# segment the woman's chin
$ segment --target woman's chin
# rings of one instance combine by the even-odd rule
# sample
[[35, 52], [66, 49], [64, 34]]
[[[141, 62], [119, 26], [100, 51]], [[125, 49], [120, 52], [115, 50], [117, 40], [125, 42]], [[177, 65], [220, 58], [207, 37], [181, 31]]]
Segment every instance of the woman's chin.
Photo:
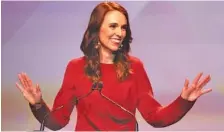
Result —
[[120, 46], [116, 46], [114, 45], [112, 46], [108, 46], [106, 49], [112, 52], [114, 52], [118, 51], [119, 47]]
[[117, 50], [120, 48], [116, 47], [118, 48], [111, 48], [110, 50], [113, 52], [119, 51]]
[[119, 48], [118, 46], [109, 46], [106, 48], [113, 52], [117, 51]]

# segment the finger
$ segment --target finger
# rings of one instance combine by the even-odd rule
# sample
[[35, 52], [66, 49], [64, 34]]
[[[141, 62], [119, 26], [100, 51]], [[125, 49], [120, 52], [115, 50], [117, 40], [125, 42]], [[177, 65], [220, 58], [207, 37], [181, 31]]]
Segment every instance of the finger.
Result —
[[24, 88], [21, 86], [16, 82], [16, 86], [23, 94], [24, 92]]
[[187, 89], [189, 84], [189, 80], [187, 79], [185, 79], [184, 88]]
[[201, 95], [203, 95], [212, 91], [211, 87], [210, 89], [206, 89], [202, 90]]
[[30, 79], [26, 73], [24, 73], [24, 76], [29, 87], [32, 87], [32, 80]]
[[18, 77], [20, 81], [20, 82], [23, 86], [25, 88], [26, 87], [25, 83], [23, 79], [22, 73], [20, 73], [19, 75], [18, 73]]
[[39, 85], [40, 84], [36, 84], [36, 92], [41, 92]]
[[26, 76], [24, 72], [22, 72], [22, 76], [24, 83], [24, 85], [27, 87], [25, 88], [30, 88], [28, 82], [26, 78]]
[[198, 82], [200, 79], [203, 73], [202, 72], [198, 74], [195, 78], [192, 83], [196, 85], [198, 84]]
[[210, 75], [206, 76], [198, 85], [197, 88], [201, 89], [202, 88], [208, 83], [211, 79]]

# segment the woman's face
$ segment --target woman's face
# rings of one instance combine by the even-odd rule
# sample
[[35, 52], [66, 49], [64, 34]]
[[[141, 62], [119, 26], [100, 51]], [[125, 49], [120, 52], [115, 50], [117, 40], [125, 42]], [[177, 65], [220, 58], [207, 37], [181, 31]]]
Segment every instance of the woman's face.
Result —
[[126, 35], [127, 21], [125, 15], [118, 11], [109, 11], [105, 16], [102, 24], [100, 29], [99, 36], [100, 41], [101, 45], [101, 49], [102, 48], [112, 51], [112, 52], [118, 50], [118, 49]]

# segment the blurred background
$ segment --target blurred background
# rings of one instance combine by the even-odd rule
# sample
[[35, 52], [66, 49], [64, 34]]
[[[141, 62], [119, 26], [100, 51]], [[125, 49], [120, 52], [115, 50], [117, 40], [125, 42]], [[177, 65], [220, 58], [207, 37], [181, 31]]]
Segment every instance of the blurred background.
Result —
[[[224, 130], [224, 69], [224, 36], [224, 1], [215, 2], [209, 1], [203, 2], [187, 1], [189, 2], [175, 1], [165, 1], [163, 2], [155, 1], [133, 2], [117, 1], [121, 4], [129, 11], [131, 28], [134, 40], [131, 46], [131, 54], [141, 59], [144, 63], [144, 65], [152, 84], [156, 99], [163, 105], [167, 105], [173, 101], [181, 92], [186, 77], [192, 81], [201, 70], [205, 74], [211, 74], [212, 81], [205, 88], [213, 88], [213, 92], [203, 96], [198, 100], [194, 106], [182, 120], [171, 126], [164, 128], [154, 128], [145, 122], [138, 112], [137, 117], [139, 122], [140, 130], [166, 131], [170, 130], [187, 131], [203, 131], [208, 130], [213, 131]], [[25, 99], [15, 85], [18, 80], [16, 75], [22, 71], [27, 73], [35, 83], [39, 83], [43, 93], [43, 97], [50, 107], [52, 105], [55, 97], [61, 85], [65, 69], [69, 60], [83, 55], [79, 48], [83, 35], [88, 23], [91, 11], [100, 1], [85, 2], [71, 1], [64, 2], [60, 1], [55, 2], [39, 1], [34, 2], [28, 1], [2, 1], [2, 40], [1, 44], [2, 48], [2, 71], [1, 120], [2, 131], [30, 131], [39, 129], [40, 125], [32, 114]], [[74, 130], [76, 122], [76, 110], [74, 109], [70, 123], [63, 130]]]

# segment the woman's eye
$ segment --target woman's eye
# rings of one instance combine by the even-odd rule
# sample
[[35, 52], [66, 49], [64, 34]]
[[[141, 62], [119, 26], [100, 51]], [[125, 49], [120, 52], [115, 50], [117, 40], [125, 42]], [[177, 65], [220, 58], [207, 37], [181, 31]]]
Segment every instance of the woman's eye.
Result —
[[127, 30], [127, 26], [123, 26], [122, 29]]
[[110, 25], [111, 28], [116, 28], [116, 25]]

